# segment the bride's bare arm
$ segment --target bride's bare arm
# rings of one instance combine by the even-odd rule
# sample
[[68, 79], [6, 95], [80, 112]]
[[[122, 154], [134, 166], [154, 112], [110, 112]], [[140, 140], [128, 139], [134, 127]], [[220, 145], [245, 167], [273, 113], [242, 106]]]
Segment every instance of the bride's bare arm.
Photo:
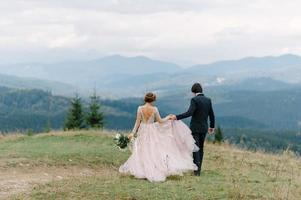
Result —
[[170, 118], [170, 116], [166, 116], [166, 117], [162, 119], [159, 112], [157, 108], [154, 109], [156, 109], [155, 113], [156, 121], [160, 123], [163, 123], [169, 120]]
[[138, 108], [137, 112], [136, 121], [134, 127], [132, 131], [132, 133], [137, 133], [138, 129], [139, 129], [142, 118], [141, 117], [140, 108]]

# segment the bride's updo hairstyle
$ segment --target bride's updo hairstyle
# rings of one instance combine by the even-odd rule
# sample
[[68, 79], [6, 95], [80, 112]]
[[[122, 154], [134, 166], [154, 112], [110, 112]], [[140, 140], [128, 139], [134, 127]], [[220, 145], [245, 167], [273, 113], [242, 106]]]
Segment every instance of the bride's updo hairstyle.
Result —
[[155, 101], [156, 101], [156, 95], [154, 93], [150, 92], [146, 94], [144, 98], [145, 103], [151, 103]]

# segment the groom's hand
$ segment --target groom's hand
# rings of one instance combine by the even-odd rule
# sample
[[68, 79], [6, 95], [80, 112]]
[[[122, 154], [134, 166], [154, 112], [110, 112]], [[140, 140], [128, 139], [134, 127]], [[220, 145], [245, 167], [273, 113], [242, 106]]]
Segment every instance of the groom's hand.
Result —
[[177, 120], [176, 115], [172, 115], [172, 120]]
[[170, 120], [177, 120], [175, 115], [174, 114], [170, 114], [169, 117]]
[[169, 114], [168, 117], [169, 120], [172, 120], [172, 114]]

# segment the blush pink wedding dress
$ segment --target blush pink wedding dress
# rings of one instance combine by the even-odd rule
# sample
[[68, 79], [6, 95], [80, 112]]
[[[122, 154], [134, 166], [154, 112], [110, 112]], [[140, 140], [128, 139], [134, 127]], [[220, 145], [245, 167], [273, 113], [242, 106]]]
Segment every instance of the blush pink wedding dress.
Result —
[[142, 110], [144, 106], [139, 106], [137, 113], [137, 118], [133, 132], [137, 133], [137, 137], [133, 143], [132, 153], [128, 160], [119, 168], [119, 172], [132, 175], [137, 178], [146, 179], [152, 182], [164, 182], [169, 175], [182, 175], [184, 171], [197, 170], [197, 166], [193, 162], [192, 154], [194, 151], [198, 151], [198, 147], [196, 146], [190, 130], [182, 121], [171, 121], [167, 118], [161, 119], [158, 109], [154, 107], [154, 111], [147, 119], [144, 115]]

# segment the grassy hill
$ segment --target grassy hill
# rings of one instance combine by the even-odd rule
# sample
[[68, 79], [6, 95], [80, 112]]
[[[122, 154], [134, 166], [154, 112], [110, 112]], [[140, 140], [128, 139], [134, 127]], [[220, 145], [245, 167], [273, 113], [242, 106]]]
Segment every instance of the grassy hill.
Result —
[[112, 132], [102, 131], [81, 131], [77, 132], [56, 132], [32, 136], [12, 135], [0, 137], [0, 199], [78, 199], [117, 199], [121, 200], [162, 199], [301, 199], [301, 159], [288, 152], [272, 155], [259, 152], [251, 152], [240, 150], [227, 144], [221, 145], [206, 144], [204, 168], [203, 174], [199, 177], [192, 176], [188, 173], [183, 177], [170, 177], [165, 183], [151, 183], [144, 180], [138, 180], [130, 176], [126, 176], [118, 174], [118, 167], [128, 158], [130, 151], [122, 152], [114, 146]]

